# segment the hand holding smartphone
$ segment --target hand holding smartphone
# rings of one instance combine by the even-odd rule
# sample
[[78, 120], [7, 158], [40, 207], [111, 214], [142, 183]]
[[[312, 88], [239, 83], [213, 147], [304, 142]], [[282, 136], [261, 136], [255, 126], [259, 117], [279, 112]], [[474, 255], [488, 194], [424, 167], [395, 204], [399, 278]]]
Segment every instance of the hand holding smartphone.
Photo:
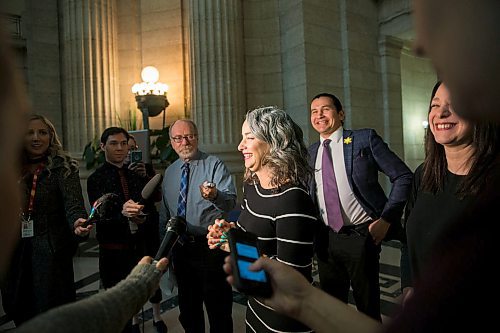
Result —
[[234, 279], [234, 285], [239, 291], [252, 296], [256, 296], [269, 297], [272, 293], [272, 289], [269, 277], [264, 270], [256, 271], [249, 270], [249, 266], [259, 258], [261, 254], [258, 248], [256, 235], [237, 228], [234, 228], [228, 231], [228, 241], [230, 246], [232, 267]]
[[142, 162], [142, 151], [140, 150], [134, 150], [130, 152], [130, 159], [131, 163], [135, 163]]

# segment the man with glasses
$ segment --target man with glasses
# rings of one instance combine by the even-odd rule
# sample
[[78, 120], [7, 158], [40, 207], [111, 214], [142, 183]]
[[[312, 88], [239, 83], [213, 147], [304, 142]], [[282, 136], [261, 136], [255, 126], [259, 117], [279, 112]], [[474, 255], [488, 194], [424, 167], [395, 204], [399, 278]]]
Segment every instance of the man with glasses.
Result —
[[229, 171], [222, 161], [215, 156], [204, 153], [198, 149], [198, 131], [195, 123], [191, 120], [184, 119], [175, 121], [170, 127], [170, 136], [172, 146], [180, 158], [169, 166], [165, 172], [162, 188], [163, 199], [160, 211], [160, 232], [165, 234], [165, 225], [171, 216], [184, 216], [188, 224], [187, 231], [183, 238], [183, 245], [175, 248], [172, 256], [173, 268], [177, 278], [179, 307], [180, 313], [179, 319], [185, 331], [189, 333], [205, 332], [203, 304], [207, 311], [211, 333], [221, 333], [232, 332], [232, 291], [222, 267], [226, 253], [219, 250], [213, 251], [208, 248], [206, 236], [208, 231], [208, 226], [213, 224], [215, 219], [226, 218], [228, 213], [234, 208], [236, 201], [236, 191]]

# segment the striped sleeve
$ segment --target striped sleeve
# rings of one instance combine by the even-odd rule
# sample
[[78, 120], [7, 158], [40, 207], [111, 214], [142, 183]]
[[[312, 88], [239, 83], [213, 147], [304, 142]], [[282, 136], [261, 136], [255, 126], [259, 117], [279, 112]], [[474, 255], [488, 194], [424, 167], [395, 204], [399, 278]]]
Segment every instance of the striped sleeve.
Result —
[[303, 190], [299, 188], [292, 188], [283, 194], [281, 207], [284, 207], [283, 214], [276, 216], [277, 260], [290, 266], [298, 270], [307, 278], [311, 281], [311, 276], [313, 252], [313, 240], [314, 226], [316, 219], [314, 213], [313, 204], [308, 194]]

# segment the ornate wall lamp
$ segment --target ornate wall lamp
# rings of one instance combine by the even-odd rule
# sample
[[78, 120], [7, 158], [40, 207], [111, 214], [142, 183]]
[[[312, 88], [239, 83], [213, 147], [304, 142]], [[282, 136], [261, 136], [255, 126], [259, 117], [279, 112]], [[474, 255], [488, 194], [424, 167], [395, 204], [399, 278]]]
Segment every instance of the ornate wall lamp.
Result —
[[164, 83], [158, 82], [159, 76], [158, 70], [152, 66], [148, 66], [142, 69], [141, 75], [143, 82], [133, 84], [132, 91], [135, 95], [137, 106], [141, 111], [143, 115], [143, 128], [149, 130], [149, 117], [153, 117], [158, 115], [167, 108], [169, 104], [167, 97], [168, 86]]

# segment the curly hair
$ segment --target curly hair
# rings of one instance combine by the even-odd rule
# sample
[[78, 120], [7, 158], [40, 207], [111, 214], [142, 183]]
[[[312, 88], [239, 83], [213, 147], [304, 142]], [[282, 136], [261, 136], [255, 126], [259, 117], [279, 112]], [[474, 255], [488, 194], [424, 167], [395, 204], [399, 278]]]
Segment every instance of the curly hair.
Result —
[[[308, 163], [308, 152], [303, 140], [303, 133], [301, 129], [286, 112], [274, 106], [269, 106], [252, 110], [247, 113], [245, 118], [253, 135], [260, 140], [266, 142], [270, 147], [269, 151], [263, 158], [262, 165], [266, 165], [271, 169], [272, 173], [271, 185], [277, 187], [288, 182], [299, 185], [307, 186], [308, 181], [312, 175], [312, 169]], [[245, 170], [244, 181], [248, 183], [252, 183], [258, 181], [257, 176], [248, 169]]]
[[[47, 126], [49, 133], [49, 137], [50, 139], [48, 148], [46, 152], [47, 162], [47, 168], [49, 172], [54, 166], [54, 159], [58, 157], [62, 159], [62, 165], [65, 170], [64, 177], [68, 177], [71, 173], [76, 171], [79, 167], [78, 161], [72, 158], [63, 148], [60, 140], [55, 129], [54, 125], [44, 116], [36, 114], [29, 115], [28, 122], [36, 120], [40, 120]], [[23, 152], [23, 165], [27, 164], [28, 158], [24, 149]]]

